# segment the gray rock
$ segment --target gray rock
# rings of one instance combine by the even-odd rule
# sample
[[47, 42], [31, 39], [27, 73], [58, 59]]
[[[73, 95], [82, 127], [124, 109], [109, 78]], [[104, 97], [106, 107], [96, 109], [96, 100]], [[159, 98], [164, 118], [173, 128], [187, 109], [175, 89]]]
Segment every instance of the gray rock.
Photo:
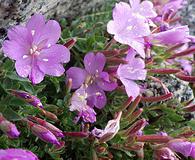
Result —
[[6, 32], [9, 27], [13, 25], [25, 22], [32, 14], [37, 13], [41, 13], [45, 15], [50, 18], [55, 16], [55, 19], [63, 18], [64, 17], [73, 19], [74, 18], [79, 15], [83, 15], [90, 11], [91, 11], [100, 6], [106, 2], [103, 0], [0, 0], [0, 45], [1, 43], [5, 37]]
[[195, 1], [193, 0], [188, 0], [188, 4], [183, 8], [181, 14], [183, 23], [188, 25], [190, 29], [190, 33], [193, 35], [195, 35]]
[[[174, 97], [172, 98], [175, 99], [177, 102], [178, 103], [186, 102], [191, 100], [195, 98], [194, 97], [193, 91], [189, 86], [188, 82], [185, 82], [177, 78], [173, 75], [162, 75], [158, 76], [155, 77], [159, 78], [162, 81], [169, 90], [169, 91], [173, 93]], [[146, 83], [148, 89], [144, 92], [144, 95], [149, 97], [150, 96], [159, 96], [165, 94], [163, 88], [162, 90], [162, 86], [159, 83], [151, 81], [147, 82]]]

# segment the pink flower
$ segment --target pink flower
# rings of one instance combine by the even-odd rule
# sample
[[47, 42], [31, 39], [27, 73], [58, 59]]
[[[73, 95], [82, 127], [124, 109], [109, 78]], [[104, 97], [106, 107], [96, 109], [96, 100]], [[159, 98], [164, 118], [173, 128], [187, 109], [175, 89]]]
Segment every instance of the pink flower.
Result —
[[103, 71], [106, 63], [106, 57], [101, 53], [94, 54], [93, 52], [86, 54], [84, 58], [84, 64], [85, 68], [83, 69], [76, 67], [72, 67], [66, 71], [67, 77], [67, 79], [72, 79], [72, 88], [75, 89], [80, 88], [83, 84], [85, 87], [87, 95], [88, 93], [87, 100], [87, 104], [92, 107], [94, 106], [100, 109], [104, 107], [107, 101], [106, 96], [104, 91], [110, 91], [114, 90], [117, 86], [117, 83], [114, 82], [110, 80], [110, 76], [107, 72]]
[[66, 47], [62, 45], [56, 44], [61, 34], [61, 30], [60, 26], [58, 22], [54, 20], [50, 20], [46, 23], [44, 16], [40, 14], [34, 14], [25, 26], [19, 25], [15, 26], [8, 30], [8, 36], [9, 40], [5, 40], [2, 47], [5, 55], [12, 59], [16, 61], [15, 66], [17, 72], [19, 76], [24, 77], [29, 77], [33, 84], [40, 83], [44, 78], [45, 74], [53, 76], [61, 76], [64, 72], [63, 63], [67, 63], [70, 59], [70, 52]]
[[125, 87], [126, 92], [129, 97], [131, 96], [133, 97], [133, 101], [140, 93], [140, 87], [133, 81], [138, 80], [145, 80], [147, 71], [143, 68], [145, 68], [145, 64], [143, 60], [140, 58], [136, 58], [136, 52], [135, 52], [131, 49], [130, 49], [127, 55], [126, 60], [129, 63], [127, 64], [120, 64], [118, 69], [117, 72], [118, 77], [121, 81]]
[[[144, 45], [144, 41], [143, 37], [146, 36], [150, 35], [150, 28], [147, 19], [143, 16], [144, 12], [142, 12], [141, 8], [139, 2], [138, 4], [135, 0], [130, 2], [133, 4], [133, 9], [131, 8], [129, 4], [122, 2], [116, 4], [114, 9], [113, 10], [113, 20], [109, 21], [107, 25], [107, 29], [108, 33], [113, 34], [116, 41], [120, 43], [129, 45], [130, 46], [134, 49], [144, 58], [145, 56]], [[144, 3], [143, 1], [141, 5], [143, 7], [142, 5], [145, 5], [145, 1]], [[145, 17], [150, 17], [149, 14]], [[140, 8], [140, 10], [137, 10], [137, 8]], [[135, 12], [134, 11], [138, 11], [138, 12], [139, 13]]]
[[0, 149], [0, 160], [38, 160], [37, 156], [33, 153], [31, 151], [20, 149], [15, 149], [12, 148], [8, 149], [4, 149], [6, 150]]
[[77, 117], [75, 122], [76, 122], [81, 118], [82, 118], [84, 122], [88, 122], [93, 123], [96, 121], [96, 113], [93, 108], [92, 108], [88, 105], [87, 104], [88, 93], [87, 95], [86, 90], [83, 86], [81, 87], [75, 91], [71, 99], [71, 106], [69, 107], [70, 111], [77, 111], [78, 115], [78, 117]]

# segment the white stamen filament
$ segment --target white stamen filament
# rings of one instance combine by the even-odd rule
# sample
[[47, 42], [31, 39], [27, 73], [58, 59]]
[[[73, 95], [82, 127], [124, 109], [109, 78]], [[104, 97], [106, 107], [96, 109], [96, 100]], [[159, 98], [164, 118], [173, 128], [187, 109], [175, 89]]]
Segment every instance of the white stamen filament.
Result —
[[43, 59], [43, 61], [48, 62], [48, 59]]
[[23, 55], [23, 59], [26, 59], [28, 56], [29, 55]]
[[33, 36], [35, 35], [35, 30], [31, 30], [32, 37]]

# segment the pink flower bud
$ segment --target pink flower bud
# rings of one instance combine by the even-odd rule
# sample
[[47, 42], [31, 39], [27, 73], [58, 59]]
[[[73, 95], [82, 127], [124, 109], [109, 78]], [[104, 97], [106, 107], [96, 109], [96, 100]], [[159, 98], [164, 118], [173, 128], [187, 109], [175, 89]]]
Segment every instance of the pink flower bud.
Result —
[[40, 100], [41, 99], [39, 99], [35, 96], [32, 95], [28, 93], [23, 91], [11, 90], [10, 90], [12, 95], [13, 95], [19, 98], [32, 105], [35, 107], [39, 108], [43, 108], [43, 106]]
[[53, 133], [56, 137], [64, 137], [63, 132], [59, 129], [50, 123], [49, 123], [46, 121], [36, 117], [30, 116], [27, 118], [30, 120], [32, 120], [43, 126]]
[[67, 48], [70, 49], [73, 47], [77, 40], [76, 38], [73, 38], [69, 40], [63, 45]]
[[30, 129], [34, 135], [35, 135], [42, 140], [48, 143], [51, 143], [57, 146], [60, 146], [60, 143], [52, 132], [51, 132], [46, 128], [40, 125], [34, 123], [30, 121], [27, 121], [27, 123]]
[[4, 118], [2, 114], [0, 112], [0, 130], [1, 130], [10, 138], [17, 138], [20, 134], [20, 133], [17, 129], [15, 125], [15, 124], [12, 123]]
[[153, 97], [143, 97], [140, 99], [144, 102], [157, 102], [167, 100], [173, 97], [173, 93], [169, 92], [169, 93], [159, 96]]

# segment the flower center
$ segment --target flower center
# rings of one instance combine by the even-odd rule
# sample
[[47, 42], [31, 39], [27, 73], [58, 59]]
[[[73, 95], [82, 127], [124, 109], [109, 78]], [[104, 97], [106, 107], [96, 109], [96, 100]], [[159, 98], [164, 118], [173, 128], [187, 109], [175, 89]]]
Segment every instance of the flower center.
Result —
[[38, 51], [38, 47], [35, 45], [34, 44], [30, 50], [30, 54], [33, 55], [39, 55], [41, 53]]

